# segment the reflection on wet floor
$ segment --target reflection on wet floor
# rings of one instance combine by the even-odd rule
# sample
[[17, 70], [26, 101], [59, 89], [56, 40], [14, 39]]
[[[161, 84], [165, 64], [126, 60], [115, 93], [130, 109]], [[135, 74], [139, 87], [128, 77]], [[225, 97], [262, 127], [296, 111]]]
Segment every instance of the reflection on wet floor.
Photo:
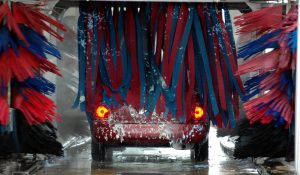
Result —
[[209, 158], [208, 162], [196, 163], [190, 160], [190, 150], [175, 150], [172, 148], [135, 148], [113, 149], [108, 152], [113, 153], [112, 160], [101, 164], [92, 162], [90, 154], [90, 148], [89, 144], [82, 145], [78, 147], [68, 150], [65, 157], [57, 160], [53, 160], [46, 164], [46, 167], [39, 172], [40, 175], [44, 174], [55, 175], [61, 174], [66, 175], [87, 175], [91, 174], [96, 175], [108, 175], [112, 174], [119, 175], [141, 175], [139, 174], [148, 175], [192, 175], [196, 174], [205, 175], [207, 174], [214, 175], [258, 174], [255, 166], [250, 159], [242, 160], [234, 160], [223, 153], [220, 146], [219, 141], [216, 137], [216, 131], [212, 128], [210, 132], [210, 138]]

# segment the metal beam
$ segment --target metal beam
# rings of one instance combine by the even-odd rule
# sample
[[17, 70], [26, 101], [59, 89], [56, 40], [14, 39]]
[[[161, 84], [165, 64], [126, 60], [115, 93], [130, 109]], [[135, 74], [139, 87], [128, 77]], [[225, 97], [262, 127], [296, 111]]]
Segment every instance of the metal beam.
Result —
[[[250, 11], [252, 11], [250, 7], [247, 5], [246, 1], [236, 0], [189, 0], [188, 3], [197, 2], [201, 3], [208, 2], [223, 3], [227, 3], [230, 10], [238, 10], [242, 13], [252, 12]], [[61, 0], [54, 6], [53, 11], [56, 12], [51, 15], [57, 18], [59, 18], [68, 8], [73, 7], [78, 7], [80, 2], [85, 2], [83, 1], [73, 0], [67, 1]], [[188, 1], [178, 0], [163, 0], [165, 1], [159, 0], [151, 0], [151, 2], [186, 2]], [[129, 0], [125, 2], [148, 2], [150, 1], [140, 0]], [[93, 1], [104, 2], [103, 0], [102, 0], [95, 0]]]

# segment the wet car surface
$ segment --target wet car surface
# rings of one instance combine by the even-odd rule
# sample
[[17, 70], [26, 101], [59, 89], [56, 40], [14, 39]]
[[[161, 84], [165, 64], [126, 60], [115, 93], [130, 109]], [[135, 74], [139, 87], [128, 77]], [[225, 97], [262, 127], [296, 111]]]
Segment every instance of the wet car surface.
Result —
[[90, 143], [86, 142], [82, 144], [78, 144], [74, 147], [67, 150], [64, 158], [56, 158], [48, 161], [43, 169], [36, 174], [40, 175], [47, 174], [80, 175], [99, 174], [104, 175], [108, 174], [123, 175], [137, 175], [141, 174], [152, 175], [167, 175], [175, 174], [186, 175], [203, 174], [218, 175], [255, 174], [259, 174], [254, 163], [253, 163], [251, 159], [236, 160], [227, 156], [221, 149], [219, 139], [216, 138], [216, 129], [211, 128], [209, 139], [209, 160], [205, 162], [197, 163], [190, 160], [190, 150], [175, 150], [172, 148], [135, 148], [133, 147], [121, 149], [113, 149], [108, 151], [108, 154], [113, 154], [112, 159], [102, 163], [92, 161], [90, 153]]

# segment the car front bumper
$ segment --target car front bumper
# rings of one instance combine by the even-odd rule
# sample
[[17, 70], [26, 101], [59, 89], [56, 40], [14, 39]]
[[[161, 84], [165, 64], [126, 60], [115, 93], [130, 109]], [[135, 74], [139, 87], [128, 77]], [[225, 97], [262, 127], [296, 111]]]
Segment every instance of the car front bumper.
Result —
[[93, 137], [97, 139], [100, 143], [104, 143], [106, 145], [117, 145], [136, 146], [170, 146], [181, 145], [183, 149], [187, 145], [192, 145], [196, 143], [201, 143], [206, 142], [209, 128], [208, 124], [201, 123], [197, 124], [185, 124], [165, 123], [153, 124], [141, 123], [137, 124], [123, 123], [117, 123], [119, 124], [111, 123], [106, 120], [94, 120], [92, 130]]

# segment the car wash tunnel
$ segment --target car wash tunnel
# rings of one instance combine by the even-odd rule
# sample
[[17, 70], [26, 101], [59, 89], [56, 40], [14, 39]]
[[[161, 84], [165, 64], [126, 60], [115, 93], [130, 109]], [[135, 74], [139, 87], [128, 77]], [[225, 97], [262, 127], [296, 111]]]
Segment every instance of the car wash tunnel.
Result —
[[195, 175], [281, 174], [286, 175], [300, 173], [300, 119], [299, 90], [297, 90], [300, 74], [297, 70], [297, 51], [298, 1], [294, 0], [185, 0], [150, 1], [132, 0], [128, 1], [32, 0], [0, 0], [0, 175], [94, 175]]

